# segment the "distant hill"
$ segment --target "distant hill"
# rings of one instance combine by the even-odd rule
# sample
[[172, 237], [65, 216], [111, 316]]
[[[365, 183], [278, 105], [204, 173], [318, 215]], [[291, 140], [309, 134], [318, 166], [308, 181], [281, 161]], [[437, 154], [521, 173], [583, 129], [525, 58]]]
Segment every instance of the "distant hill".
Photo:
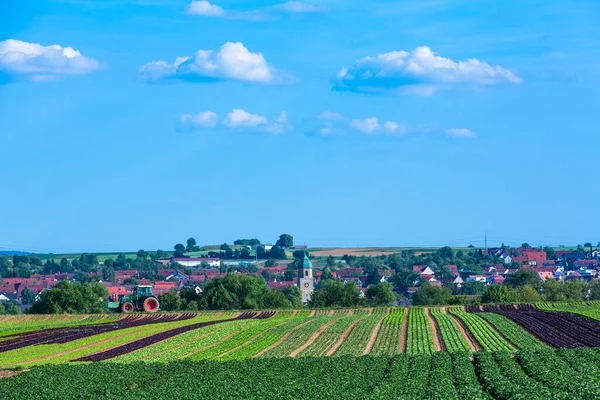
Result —
[[33, 253], [28, 252], [19, 251], [11, 250], [0, 250], [0, 255], [5, 255], [9, 256], [16, 255], [29, 255]]

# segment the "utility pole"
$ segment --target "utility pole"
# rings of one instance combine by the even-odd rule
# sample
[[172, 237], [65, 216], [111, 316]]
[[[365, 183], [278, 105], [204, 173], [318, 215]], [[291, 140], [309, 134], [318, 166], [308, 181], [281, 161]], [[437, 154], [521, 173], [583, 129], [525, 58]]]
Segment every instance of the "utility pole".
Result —
[[486, 253], [488, 249], [487, 242], [487, 232], [485, 232], [485, 245]]

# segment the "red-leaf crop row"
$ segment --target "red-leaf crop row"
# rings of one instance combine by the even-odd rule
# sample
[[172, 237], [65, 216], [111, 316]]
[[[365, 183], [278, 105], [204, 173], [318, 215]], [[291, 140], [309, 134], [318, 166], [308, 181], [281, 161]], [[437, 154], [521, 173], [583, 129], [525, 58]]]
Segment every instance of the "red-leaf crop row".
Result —
[[190, 312], [183, 314], [154, 314], [140, 317], [136, 315], [128, 316], [116, 322], [103, 323], [70, 327], [56, 328], [26, 333], [20, 335], [0, 342], [0, 353], [25, 347], [32, 345], [47, 344], [60, 344], [111, 331], [123, 329], [150, 324], [180, 321], [193, 318], [198, 315]]
[[260, 319], [265, 319], [273, 316], [276, 312], [263, 312], [258, 314], [253, 312], [246, 312], [234, 318], [222, 320], [209, 321], [185, 326], [173, 329], [146, 337], [124, 345], [112, 348], [108, 350], [88, 356], [79, 358], [72, 361], [102, 361], [138, 350], [174, 336], [196, 329], [215, 324], [238, 320], [249, 319], [253, 318]]
[[[600, 347], [600, 323], [582, 316], [568, 313], [543, 311], [533, 307], [525, 307], [521, 306], [518, 310], [511, 306], [484, 306], [484, 311], [488, 312], [492, 312], [506, 316], [522, 326], [553, 347], [567, 347], [572, 348], [589, 346], [590, 347]], [[482, 311], [478, 308], [469, 311], [476, 312]]]

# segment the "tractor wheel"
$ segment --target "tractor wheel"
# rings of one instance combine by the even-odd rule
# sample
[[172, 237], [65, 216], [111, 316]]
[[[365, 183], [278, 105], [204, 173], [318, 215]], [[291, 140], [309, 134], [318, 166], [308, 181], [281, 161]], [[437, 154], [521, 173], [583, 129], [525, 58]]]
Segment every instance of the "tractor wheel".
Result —
[[134, 303], [129, 302], [124, 302], [121, 307], [121, 311], [124, 313], [131, 313], [136, 310], [133, 304]]
[[145, 299], [143, 303], [143, 308], [145, 312], [157, 312], [159, 309], [159, 303], [158, 299], [153, 297], [148, 297], [150, 298]]

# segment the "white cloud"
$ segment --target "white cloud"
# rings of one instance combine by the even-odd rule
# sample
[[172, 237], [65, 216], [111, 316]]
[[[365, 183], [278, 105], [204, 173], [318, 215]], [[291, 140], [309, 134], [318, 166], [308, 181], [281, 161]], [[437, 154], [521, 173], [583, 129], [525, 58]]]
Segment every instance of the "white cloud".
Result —
[[374, 117], [363, 119], [355, 119], [350, 122], [350, 127], [357, 130], [361, 131], [361, 132], [369, 135], [374, 133], [380, 129], [380, 124], [379, 126], [378, 118]]
[[36, 43], [32, 43], [11, 39], [0, 42], [0, 70], [14, 77], [21, 77], [28, 80], [35, 81], [45, 81], [52, 80], [69, 75], [79, 75], [91, 73], [100, 69], [100, 63], [93, 59], [85, 57], [78, 51], [70, 47], [62, 47], [59, 45], [44, 46]]
[[200, 50], [190, 57], [179, 57], [172, 63], [157, 61], [147, 63], [140, 68], [139, 75], [141, 79], [154, 82], [172, 79], [178, 79], [193, 82], [205, 82], [229, 80], [233, 80], [257, 83], [276, 83], [281, 82], [285, 79], [283, 75], [268, 64], [262, 54], [250, 52], [241, 42], [227, 42], [216, 51], [210, 50]]
[[319, 119], [326, 120], [340, 120], [343, 118], [340, 114], [335, 112], [325, 111], [318, 116]]
[[273, 6], [273, 8], [279, 10], [284, 11], [290, 13], [314, 13], [325, 12], [326, 8], [322, 6], [319, 6], [307, 3], [295, 1], [291, 1]]
[[446, 134], [450, 137], [457, 138], [474, 138], [477, 136], [476, 133], [468, 129], [464, 128], [454, 128], [446, 130]]
[[227, 13], [221, 6], [214, 5], [207, 1], [192, 1], [186, 8], [186, 13], [196, 15], [209, 16], [214, 17], [218, 17], [225, 16]]
[[210, 111], [202, 112], [196, 114], [184, 114], [180, 116], [180, 124], [183, 128], [204, 129], [209, 128], [213, 128], [218, 124], [217, 118], [217, 114]]
[[493, 86], [504, 84], [519, 84], [523, 81], [512, 72], [499, 66], [493, 66], [477, 59], [471, 59], [457, 62], [451, 59], [439, 56], [426, 46], [418, 47], [411, 52], [403, 51], [395, 51], [378, 55], [374, 57], [366, 57], [358, 61], [351, 68], [343, 68], [338, 74], [333, 86], [333, 90], [363, 92], [381, 92], [390, 91], [402, 94], [431, 95], [440, 90], [462, 87], [472, 88]]
[[235, 109], [229, 112], [223, 122], [224, 125], [230, 128], [242, 128], [255, 127], [268, 124], [268, 120], [266, 117], [255, 114], [248, 113], [247, 111], [240, 109]]
[[210, 17], [216, 17], [232, 19], [238, 19], [259, 21], [263, 21], [282, 14], [299, 14], [318, 13], [327, 11], [325, 7], [303, 2], [292, 1], [271, 6], [247, 11], [227, 10], [217, 5], [212, 4], [208, 1], [203, 0], [201, 1], [193, 1], [186, 6], [186, 14]]

